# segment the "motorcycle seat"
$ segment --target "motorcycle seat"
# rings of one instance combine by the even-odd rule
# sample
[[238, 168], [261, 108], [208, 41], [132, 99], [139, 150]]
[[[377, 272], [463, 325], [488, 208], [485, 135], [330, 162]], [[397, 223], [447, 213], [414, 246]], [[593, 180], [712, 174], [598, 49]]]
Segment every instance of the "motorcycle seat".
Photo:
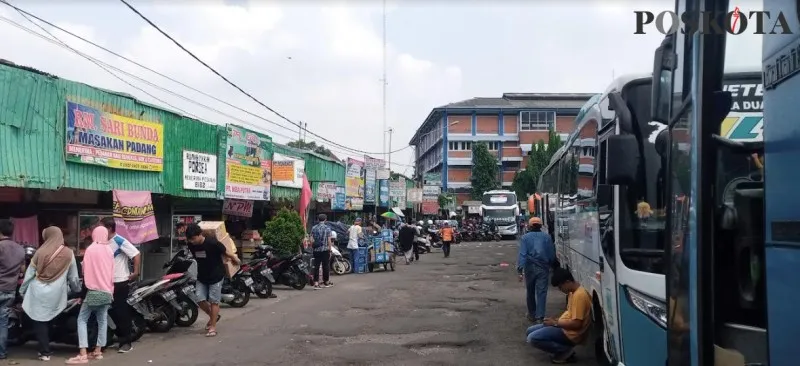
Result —
[[186, 274], [182, 273], [174, 273], [172, 274], [168, 274], [162, 277], [162, 279], [167, 280], [174, 280], [182, 277]]
[[160, 281], [162, 279], [154, 278], [156, 279], [151, 279], [139, 281], [137, 284], [137, 287], [141, 288], [142, 287], [150, 286]]

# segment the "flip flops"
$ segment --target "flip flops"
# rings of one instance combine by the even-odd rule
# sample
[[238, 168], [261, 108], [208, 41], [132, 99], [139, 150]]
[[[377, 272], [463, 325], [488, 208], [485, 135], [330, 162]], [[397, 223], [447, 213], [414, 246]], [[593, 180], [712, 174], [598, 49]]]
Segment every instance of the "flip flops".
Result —
[[[207, 323], [206, 327], [205, 328], [206, 332], [207, 331], [210, 329], [210, 324]], [[218, 324], [221, 318], [221, 315], [218, 315], [216, 321]]]

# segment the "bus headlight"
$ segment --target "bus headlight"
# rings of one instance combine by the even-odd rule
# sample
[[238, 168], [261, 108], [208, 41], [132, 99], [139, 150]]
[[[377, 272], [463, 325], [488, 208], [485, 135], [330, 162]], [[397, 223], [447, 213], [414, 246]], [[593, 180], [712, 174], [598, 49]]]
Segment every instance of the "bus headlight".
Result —
[[633, 290], [626, 286], [626, 294], [631, 304], [638, 310], [643, 313], [660, 326], [665, 329], [667, 328], [667, 308], [665, 303]]

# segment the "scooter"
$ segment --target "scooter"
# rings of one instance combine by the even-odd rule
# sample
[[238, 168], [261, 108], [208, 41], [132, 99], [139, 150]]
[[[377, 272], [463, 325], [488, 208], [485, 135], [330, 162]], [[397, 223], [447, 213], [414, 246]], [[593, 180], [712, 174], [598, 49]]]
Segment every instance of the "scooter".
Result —
[[[274, 284], [280, 284], [288, 286], [298, 290], [302, 290], [309, 283], [310, 279], [309, 261], [311, 256], [310, 252], [305, 251], [301, 254], [287, 255], [278, 257], [271, 254], [268, 264], [271, 270], [275, 280]], [[269, 246], [269, 252], [272, 253], [274, 249]]]
[[345, 259], [337, 247], [333, 246], [331, 249], [331, 268], [334, 274], [338, 275], [342, 275], [348, 273], [352, 270], [352, 266], [349, 260]]
[[271, 253], [261, 246], [254, 251], [253, 259], [248, 263], [242, 265], [242, 271], [250, 273], [253, 283], [250, 287], [250, 291], [260, 298], [268, 298], [272, 297], [272, 284], [275, 280], [271, 270], [268, 265], [269, 258]]

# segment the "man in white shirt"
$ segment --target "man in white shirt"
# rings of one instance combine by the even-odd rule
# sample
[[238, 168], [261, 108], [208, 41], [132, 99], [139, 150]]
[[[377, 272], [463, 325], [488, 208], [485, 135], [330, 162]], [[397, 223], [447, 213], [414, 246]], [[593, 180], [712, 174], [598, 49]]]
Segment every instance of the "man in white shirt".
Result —
[[[118, 353], [126, 353], [134, 349], [130, 340], [132, 321], [127, 302], [131, 282], [139, 277], [141, 265], [141, 256], [139, 250], [129, 241], [123, 237], [116, 234], [116, 225], [115, 220], [111, 217], [107, 217], [102, 220], [102, 226], [108, 229], [111, 248], [114, 253], [114, 290], [112, 308], [109, 312], [117, 327], [116, 332], [119, 343]], [[133, 261], [133, 271], [130, 270], [130, 262]]]
[[[364, 237], [363, 230], [361, 226], [361, 218], [357, 218], [352, 226], [348, 229], [348, 243], [347, 248], [350, 250], [351, 254], [350, 258], [354, 265], [355, 258], [359, 247], [358, 240]], [[355, 266], [353, 266], [354, 270], [355, 272]]]

